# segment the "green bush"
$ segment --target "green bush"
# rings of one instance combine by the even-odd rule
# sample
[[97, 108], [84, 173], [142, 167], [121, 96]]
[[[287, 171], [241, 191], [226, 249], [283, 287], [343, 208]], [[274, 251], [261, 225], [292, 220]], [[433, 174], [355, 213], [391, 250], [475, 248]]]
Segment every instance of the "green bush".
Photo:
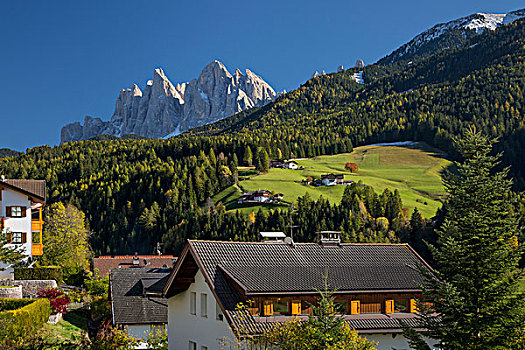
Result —
[[63, 275], [62, 268], [58, 266], [46, 266], [44, 267], [32, 267], [34, 268], [18, 267], [14, 268], [14, 280], [54, 280], [58, 283], [63, 282]]
[[[36, 299], [29, 304], [17, 309], [4, 311], [0, 312], [0, 347], [20, 343], [37, 334], [37, 330], [43, 326], [47, 321], [51, 312], [50, 304], [48, 299]], [[10, 304], [14, 305], [15, 301]]]
[[33, 302], [35, 300], [27, 299], [16, 299], [4, 298], [0, 298], [0, 311], [5, 311], [18, 309], [23, 307]]

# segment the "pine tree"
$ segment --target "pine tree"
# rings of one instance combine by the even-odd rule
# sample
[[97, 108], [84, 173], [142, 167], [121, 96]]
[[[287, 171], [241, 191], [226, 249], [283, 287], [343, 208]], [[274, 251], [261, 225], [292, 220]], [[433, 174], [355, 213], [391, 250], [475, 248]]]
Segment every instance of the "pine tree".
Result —
[[257, 170], [260, 172], [268, 172], [269, 168], [269, 157], [267, 151], [263, 148], [261, 148], [258, 153], [258, 157], [257, 158], [258, 160], [256, 164]]
[[244, 151], [243, 160], [244, 164], [250, 166], [252, 165], [253, 158], [253, 154], [251, 149], [250, 146], [247, 145]]
[[518, 290], [519, 282], [523, 275], [518, 269], [518, 263], [522, 252], [517, 243], [520, 230], [517, 219], [511, 208], [511, 180], [506, 179], [509, 169], [495, 172], [499, 157], [489, 155], [494, 141], [487, 139], [474, 129], [466, 131], [465, 137], [457, 142], [460, 153], [464, 158], [463, 162], [456, 164], [458, 169], [445, 173], [443, 181], [449, 196], [445, 220], [438, 233], [437, 246], [429, 246], [437, 266], [433, 275], [426, 274], [425, 298], [433, 304], [432, 310], [420, 304], [423, 327], [429, 330], [423, 334], [441, 341], [441, 349], [484, 349], [507, 348], [525, 322], [524, 295]]

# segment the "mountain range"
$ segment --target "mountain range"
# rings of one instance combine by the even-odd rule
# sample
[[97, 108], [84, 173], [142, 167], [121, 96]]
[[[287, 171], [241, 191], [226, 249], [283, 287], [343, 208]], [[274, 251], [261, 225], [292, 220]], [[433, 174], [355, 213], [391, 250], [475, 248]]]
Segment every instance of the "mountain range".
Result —
[[109, 121], [104, 121], [100, 118], [85, 116], [83, 125], [77, 122], [64, 126], [61, 131], [61, 142], [76, 141], [89, 139], [99, 135], [107, 135], [124, 136], [130, 134], [151, 138], [164, 138], [177, 135], [191, 128], [211, 123], [252, 107], [261, 106], [273, 100], [277, 95], [270, 85], [247, 68], [243, 74], [238, 68], [232, 76], [219, 60], [210, 63], [203, 69], [198, 78], [186, 83], [172, 84], [161, 68], [154, 69], [153, 79], [148, 81], [143, 91], [135, 83], [131, 88], [122, 90], [117, 98], [113, 115]]
[[[274, 100], [279, 95], [259, 76], [247, 69], [243, 74], [238, 68], [232, 76], [219, 60], [210, 63], [203, 69], [198, 78], [186, 83], [172, 84], [160, 67], [154, 70], [153, 79], [148, 81], [143, 91], [134, 83], [131, 88], [121, 90], [116, 102], [114, 112], [109, 122], [97, 117], [85, 116], [83, 126], [80, 122], [70, 123], [61, 129], [61, 142], [76, 141], [91, 139], [101, 135], [113, 135], [119, 137], [130, 135], [151, 138], [169, 138], [196, 127], [213, 123], [240, 112], [256, 107], [260, 107]], [[377, 65], [386, 66], [396, 64], [412, 64], [414, 60], [431, 56], [446, 49], [462, 47], [486, 30], [493, 30], [504, 25], [509, 24], [525, 16], [525, 8], [504, 14], [478, 13], [437, 25], [415, 37], [390, 54], [378, 61]], [[354, 73], [353, 79], [361, 83], [365, 82], [360, 71]], [[320, 74], [313, 74], [315, 79]]]

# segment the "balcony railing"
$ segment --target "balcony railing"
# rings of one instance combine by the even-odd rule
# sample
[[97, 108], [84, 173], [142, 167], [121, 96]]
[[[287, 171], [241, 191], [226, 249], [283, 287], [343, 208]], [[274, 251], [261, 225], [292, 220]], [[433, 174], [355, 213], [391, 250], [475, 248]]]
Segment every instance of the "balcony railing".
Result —
[[32, 231], [40, 231], [42, 230], [43, 222], [44, 221], [36, 220], [32, 220]]
[[41, 244], [32, 244], [32, 255], [35, 256], [39, 256], [43, 255], [43, 245]]

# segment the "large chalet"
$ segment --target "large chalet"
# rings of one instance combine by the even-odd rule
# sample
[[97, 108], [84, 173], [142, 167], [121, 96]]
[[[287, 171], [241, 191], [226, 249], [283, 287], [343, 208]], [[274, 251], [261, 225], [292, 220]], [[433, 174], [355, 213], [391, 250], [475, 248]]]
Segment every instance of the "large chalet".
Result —
[[[326, 280], [330, 289], [335, 289], [337, 309], [346, 322], [361, 335], [378, 342], [378, 349], [409, 348], [408, 342], [402, 335], [400, 321], [417, 328], [416, 300], [422, 297], [420, 285], [424, 281], [416, 266], [421, 265], [431, 269], [421, 257], [407, 244], [341, 244], [336, 234], [330, 233], [321, 237], [318, 243], [294, 243], [289, 239], [278, 242], [242, 242], [188, 241], [162, 292], [168, 300], [168, 317], [169, 349], [220, 349], [221, 340], [242, 339], [244, 335], [259, 336], [276, 323], [288, 321], [293, 318], [306, 319], [313, 312], [311, 305], [316, 303]], [[246, 311], [236, 307], [241, 302], [249, 307]]]

